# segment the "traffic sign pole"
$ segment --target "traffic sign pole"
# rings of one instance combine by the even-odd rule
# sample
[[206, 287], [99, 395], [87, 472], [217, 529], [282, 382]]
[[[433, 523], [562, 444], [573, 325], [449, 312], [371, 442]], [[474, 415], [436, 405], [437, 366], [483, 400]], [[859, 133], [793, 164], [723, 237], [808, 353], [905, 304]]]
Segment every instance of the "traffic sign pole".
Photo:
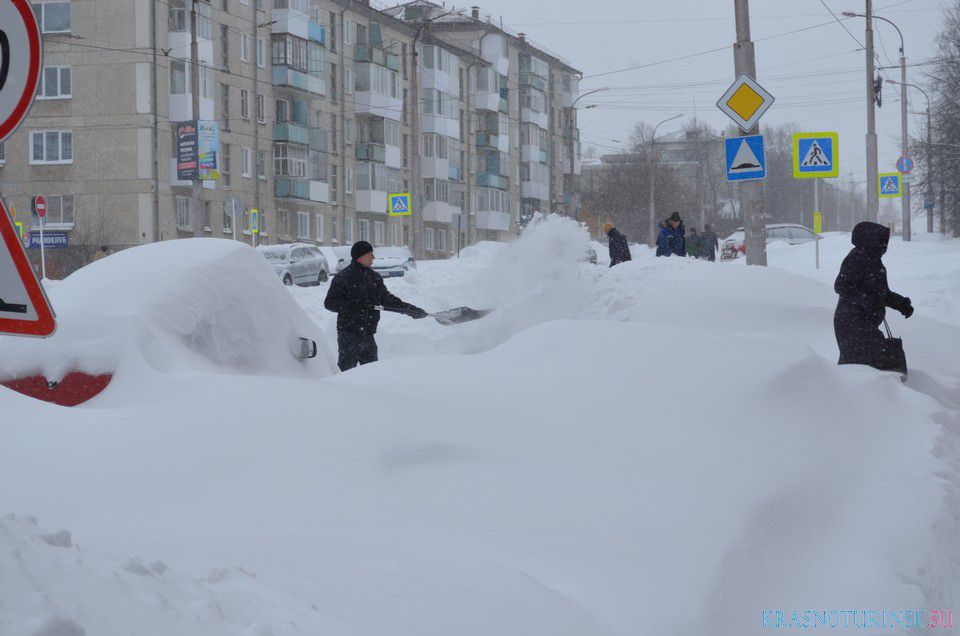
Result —
[[[814, 179], [814, 211], [813, 218], [816, 219], [820, 212], [819, 207], [819, 179]], [[815, 239], [816, 247], [816, 269], [819, 269], [820, 262], [819, 245], [819, 236]]]
[[40, 241], [41, 263], [41, 279], [46, 280], [45, 259], [44, 231], [45, 221], [45, 216], [40, 218]]

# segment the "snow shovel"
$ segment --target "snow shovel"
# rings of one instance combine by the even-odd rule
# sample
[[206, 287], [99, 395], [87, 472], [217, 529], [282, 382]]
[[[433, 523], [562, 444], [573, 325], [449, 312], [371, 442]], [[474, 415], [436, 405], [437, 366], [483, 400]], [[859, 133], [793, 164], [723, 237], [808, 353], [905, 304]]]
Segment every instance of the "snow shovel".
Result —
[[902, 339], [893, 337], [885, 318], [883, 322], [887, 335], [885, 342], [885, 352], [887, 357], [885, 370], [895, 371], [899, 373], [902, 382], [906, 382], [908, 377], [908, 372], [904, 349], [903, 348]]
[[[447, 326], [476, 320], [483, 317], [493, 311], [488, 309], [484, 310], [478, 310], [467, 307], [459, 307], [436, 313], [428, 313], [428, 315], [434, 318], [439, 324]], [[387, 311], [406, 314], [404, 310], [381, 306], [373, 306], [377, 311]]]

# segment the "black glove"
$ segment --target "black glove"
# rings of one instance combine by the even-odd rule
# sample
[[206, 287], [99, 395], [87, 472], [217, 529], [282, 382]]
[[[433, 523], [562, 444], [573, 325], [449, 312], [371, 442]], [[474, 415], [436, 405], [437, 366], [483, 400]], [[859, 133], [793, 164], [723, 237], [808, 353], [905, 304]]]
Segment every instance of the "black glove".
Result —
[[420, 319], [424, 318], [428, 316], [428, 312], [418, 307], [412, 305], [408, 308], [406, 313], [410, 316], [415, 319]]
[[906, 319], [913, 315], [914, 309], [909, 298], [905, 298], [904, 302], [901, 304], [900, 311]]

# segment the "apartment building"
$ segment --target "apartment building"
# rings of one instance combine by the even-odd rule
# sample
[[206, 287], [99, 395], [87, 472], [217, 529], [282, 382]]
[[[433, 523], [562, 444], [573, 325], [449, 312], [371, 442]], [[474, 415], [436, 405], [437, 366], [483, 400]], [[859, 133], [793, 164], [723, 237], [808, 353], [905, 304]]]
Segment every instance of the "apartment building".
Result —
[[[564, 166], [566, 134], [576, 134], [571, 105], [579, 73], [563, 61], [474, 13], [453, 12], [425, 26], [421, 22], [446, 9], [424, 2], [386, 9], [362, 0], [37, 0], [33, 5], [43, 32], [45, 58], [40, 93], [25, 123], [0, 148], [0, 190], [33, 235], [39, 227], [30, 202], [41, 193], [49, 203], [46, 231], [57, 239], [47, 254], [49, 275], [59, 277], [86, 263], [100, 244], [116, 249], [159, 240], [204, 236], [261, 244], [298, 241], [340, 246], [363, 238], [377, 245], [412, 245], [414, 219], [387, 215], [388, 194], [413, 190], [412, 155], [419, 152], [423, 249], [427, 258], [443, 258], [476, 239], [504, 239], [535, 211], [569, 211]], [[198, 206], [192, 202], [192, 182], [177, 180], [177, 127], [195, 118], [219, 124], [219, 179], [203, 181]], [[197, 68], [191, 67], [193, 29], [197, 36]], [[413, 139], [411, 120], [419, 122], [420, 139]], [[251, 210], [259, 210], [259, 227], [253, 229]], [[416, 72], [418, 97], [412, 97]]]

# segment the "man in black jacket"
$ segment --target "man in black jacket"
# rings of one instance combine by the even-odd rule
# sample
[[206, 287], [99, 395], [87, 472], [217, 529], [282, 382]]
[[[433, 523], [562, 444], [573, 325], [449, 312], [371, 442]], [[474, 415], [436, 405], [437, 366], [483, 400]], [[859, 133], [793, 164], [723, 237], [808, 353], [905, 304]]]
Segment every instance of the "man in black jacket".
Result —
[[632, 260], [626, 236], [617, 230], [612, 222], [605, 222], [602, 227], [603, 233], [607, 235], [610, 260], [610, 268], [620, 263]]
[[852, 242], [854, 247], [844, 260], [835, 283], [835, 290], [840, 296], [834, 316], [835, 333], [840, 353], [839, 364], [865, 364], [881, 370], [898, 370], [879, 327], [885, 317], [885, 308], [889, 307], [901, 312], [908, 319], [914, 312], [910, 299], [889, 290], [886, 271], [881, 258], [887, 249], [890, 233], [889, 228], [872, 222], [861, 222], [852, 231]]
[[416, 319], [424, 318], [428, 315], [426, 311], [399, 299], [388, 291], [381, 276], [371, 268], [374, 257], [373, 248], [367, 241], [358, 241], [351, 249], [352, 262], [333, 278], [324, 303], [326, 309], [337, 313], [338, 357], [338, 367], [343, 371], [378, 360], [377, 344], [374, 337], [381, 313], [373, 307], [380, 306], [406, 314]]
[[716, 251], [719, 247], [719, 241], [717, 235], [713, 230], [710, 224], [706, 224], [704, 230], [700, 236], [700, 243], [699, 258], [715, 262], [716, 255]]

